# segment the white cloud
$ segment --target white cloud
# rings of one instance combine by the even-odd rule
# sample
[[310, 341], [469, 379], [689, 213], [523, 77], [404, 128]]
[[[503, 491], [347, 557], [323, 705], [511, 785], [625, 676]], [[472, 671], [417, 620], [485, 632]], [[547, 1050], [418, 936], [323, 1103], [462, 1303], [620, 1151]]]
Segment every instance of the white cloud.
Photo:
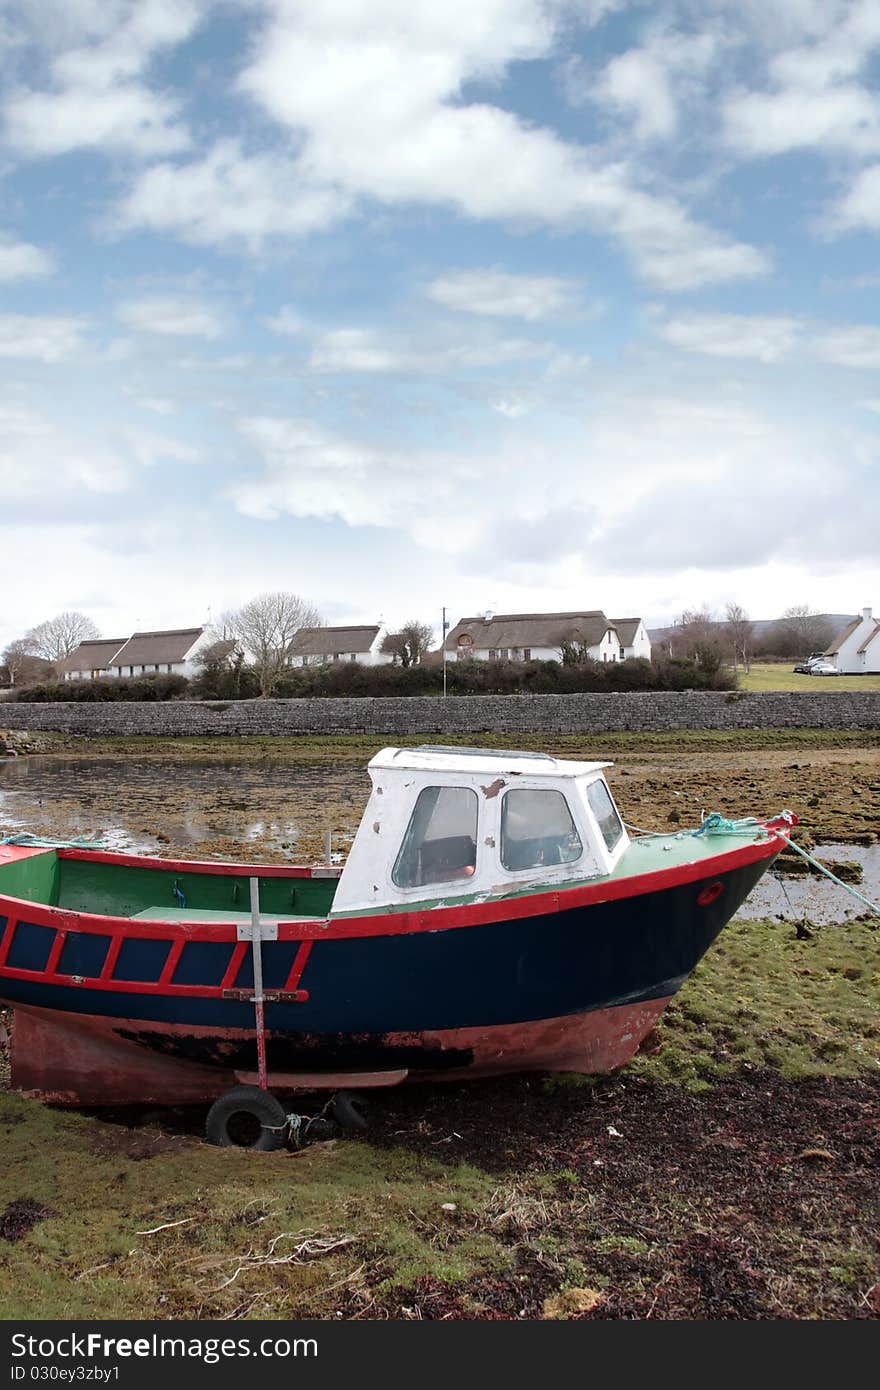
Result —
[[88, 326], [84, 320], [69, 317], [16, 314], [1, 314], [0, 319], [0, 357], [36, 360], [49, 364], [71, 358], [86, 347], [85, 336]]
[[554, 316], [569, 310], [579, 288], [577, 282], [560, 277], [513, 274], [490, 269], [449, 272], [432, 280], [426, 287], [427, 296], [433, 301], [453, 310], [484, 316], [516, 317], [534, 321]]
[[295, 151], [248, 153], [239, 141], [223, 140], [191, 164], [164, 163], [141, 174], [118, 211], [118, 226], [172, 232], [198, 244], [240, 243], [259, 251], [267, 238], [303, 234], [323, 228], [369, 203], [442, 205], [470, 218], [566, 228], [587, 227], [618, 241], [645, 277], [670, 290], [764, 274], [769, 264], [761, 252], [698, 223], [675, 200], [642, 189], [627, 164], [609, 164], [583, 146], [563, 141], [553, 131], [531, 125], [496, 104], [461, 101], [464, 84], [475, 79], [500, 83], [514, 62], [551, 56], [568, 3], [545, 0], [451, 0], [443, 6], [414, 6], [407, 0], [331, 0], [317, 7], [298, 0], [267, 0], [271, 19], [256, 41], [239, 85], [295, 142]]
[[81, 490], [101, 494], [121, 492], [127, 487], [129, 474], [128, 463], [124, 456], [96, 440], [73, 437], [70, 431], [48, 420], [40, 414], [22, 407], [0, 406], [0, 490], [7, 504], [14, 501], [41, 502]]
[[801, 321], [795, 318], [754, 315], [693, 313], [674, 317], [658, 324], [658, 332], [662, 338], [675, 347], [707, 355], [728, 358], [752, 359], [770, 364], [788, 356], [797, 343], [803, 328]]
[[846, 367], [875, 370], [880, 369], [880, 328], [869, 325], [850, 325], [831, 329], [816, 336], [811, 343], [814, 356], [825, 362]]
[[749, 156], [775, 155], [809, 147], [861, 157], [880, 151], [880, 101], [864, 70], [880, 44], [880, 9], [873, 0], [852, 0], [846, 4], [830, 3], [811, 14], [792, 46], [774, 52], [768, 66], [769, 87], [763, 90], [740, 87], [723, 101], [723, 114], [728, 142], [736, 151]]
[[719, 37], [710, 29], [695, 35], [661, 29], [650, 34], [644, 43], [612, 58], [595, 80], [585, 75], [583, 65], [578, 65], [579, 79], [569, 77], [569, 94], [581, 102], [586, 94], [592, 100], [630, 118], [635, 139], [647, 142], [671, 137], [678, 129], [682, 105], [700, 93], [704, 76], [716, 58], [720, 45]]
[[[262, 475], [238, 482], [226, 494], [242, 515], [267, 521], [286, 515], [327, 519], [339, 518], [351, 526], [398, 527], [431, 544], [446, 544], [451, 549], [466, 547], [473, 532], [461, 508], [462, 495], [470, 495], [479, 477], [476, 465], [442, 454], [383, 448], [337, 434], [310, 420], [252, 416], [238, 422], [242, 435], [256, 447], [266, 464]], [[443, 522], [457, 519], [458, 529], [451, 536]]]
[[361, 372], [366, 373], [431, 374], [460, 369], [489, 367], [548, 355], [552, 350], [548, 344], [526, 339], [491, 339], [445, 344], [396, 342], [378, 337], [373, 331], [361, 329], [339, 329], [322, 333], [315, 342], [307, 365], [313, 370], [323, 372]]
[[0, 282], [10, 282], [24, 279], [39, 278], [52, 274], [55, 268], [55, 262], [51, 254], [38, 247], [26, 242], [17, 242], [6, 236], [0, 235]]
[[117, 230], [145, 228], [157, 232], [173, 234], [197, 245], [240, 244], [253, 251], [261, 250], [267, 238], [301, 236], [326, 227], [349, 213], [352, 200], [337, 189], [310, 182], [298, 162], [280, 154], [246, 154], [239, 140], [227, 139], [218, 141], [201, 159], [185, 164], [159, 163], [138, 175], [111, 222]]
[[194, 300], [174, 295], [157, 295], [128, 300], [117, 307], [117, 317], [130, 329], [154, 334], [202, 338], [212, 340], [219, 338], [224, 332], [223, 318], [212, 307]]
[[307, 320], [291, 305], [282, 305], [278, 313], [265, 321], [266, 325], [272, 332], [284, 336], [300, 336], [310, 330]]
[[[52, 60], [48, 90], [20, 84], [9, 93], [4, 105], [6, 142], [18, 153], [33, 157], [52, 156], [87, 147], [151, 157], [185, 148], [189, 137], [180, 120], [181, 102], [149, 87], [143, 79], [154, 56], [188, 38], [198, 24], [205, 7], [201, 0], [140, 0], [135, 6], [110, 2], [106, 7], [75, 5], [72, 25], [68, 25], [68, 44]], [[38, 32], [39, 42], [53, 46], [55, 32]]]
[[862, 229], [880, 231], [880, 164], [872, 164], [855, 175], [846, 194], [839, 200], [831, 211], [829, 219], [830, 229], [837, 232]]

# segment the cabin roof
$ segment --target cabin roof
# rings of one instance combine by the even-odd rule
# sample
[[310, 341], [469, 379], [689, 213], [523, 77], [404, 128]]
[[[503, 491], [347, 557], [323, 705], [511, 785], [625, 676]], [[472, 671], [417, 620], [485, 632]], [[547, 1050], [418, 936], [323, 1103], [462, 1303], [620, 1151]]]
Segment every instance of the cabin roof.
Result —
[[347, 626], [303, 628], [295, 635], [290, 645], [291, 656], [328, 655], [357, 652], [368, 652], [380, 631], [380, 624]]
[[477, 747], [450, 747], [439, 745], [422, 745], [414, 748], [387, 747], [376, 754], [369, 764], [369, 768], [395, 771], [446, 772], [483, 775], [493, 778], [510, 773], [528, 777], [571, 778], [597, 772], [613, 765], [609, 762], [590, 762], [556, 758], [543, 754], [517, 750], [484, 749]]
[[873, 630], [868, 633], [858, 650], [858, 654], [864, 653], [869, 645], [874, 641], [880, 631], [880, 621], [876, 620]]
[[471, 636], [474, 649], [520, 648], [524, 647], [557, 648], [566, 640], [579, 640], [591, 646], [599, 644], [607, 631], [615, 626], [600, 610], [561, 612], [545, 614], [497, 614], [490, 618], [480, 616], [461, 619], [447, 636], [446, 650], [456, 650], [463, 635]]
[[58, 671], [67, 672], [106, 669], [110, 664], [110, 659], [126, 642], [126, 638], [110, 639], [85, 639], [71, 654], [57, 665]]
[[616, 629], [621, 646], [632, 646], [640, 624], [642, 620], [638, 617], [630, 618], [614, 618], [610, 620], [611, 625]]
[[187, 654], [205, 630], [201, 627], [186, 629], [134, 633], [115, 655], [112, 662], [112, 666], [137, 665], [172, 664], [183, 662]]

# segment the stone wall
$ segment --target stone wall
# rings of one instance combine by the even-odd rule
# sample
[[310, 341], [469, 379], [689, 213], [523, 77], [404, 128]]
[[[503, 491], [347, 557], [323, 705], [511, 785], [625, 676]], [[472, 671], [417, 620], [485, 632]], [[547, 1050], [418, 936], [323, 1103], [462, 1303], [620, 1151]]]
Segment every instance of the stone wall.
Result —
[[377, 736], [467, 734], [478, 740], [480, 733], [585, 733], [695, 729], [779, 728], [880, 729], [880, 691], [838, 692], [824, 688], [815, 692], [640, 692], [636, 693], [449, 697], [258, 700], [227, 703], [197, 701], [15, 704], [0, 705], [0, 723], [13, 729], [55, 731], [84, 735], [221, 736], [291, 736], [327, 733], [363, 733]]

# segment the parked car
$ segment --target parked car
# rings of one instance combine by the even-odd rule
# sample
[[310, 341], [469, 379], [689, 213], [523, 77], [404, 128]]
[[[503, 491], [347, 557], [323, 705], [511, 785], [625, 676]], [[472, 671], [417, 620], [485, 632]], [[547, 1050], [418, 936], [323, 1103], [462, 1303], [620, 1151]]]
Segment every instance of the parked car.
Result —
[[810, 668], [809, 675], [835, 676], [841, 674], [837, 668], [829, 661], [815, 662]]
[[816, 664], [819, 663], [830, 664], [824, 653], [813, 653], [803, 662], [796, 665], [793, 669], [795, 673], [806, 674], [811, 674]]

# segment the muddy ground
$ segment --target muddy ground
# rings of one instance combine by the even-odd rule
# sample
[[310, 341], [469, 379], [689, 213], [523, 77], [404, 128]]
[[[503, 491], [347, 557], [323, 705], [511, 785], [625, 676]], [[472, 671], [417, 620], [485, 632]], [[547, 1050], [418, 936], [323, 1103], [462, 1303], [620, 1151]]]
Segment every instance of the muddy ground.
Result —
[[[368, 796], [367, 760], [382, 744], [367, 738], [275, 740], [88, 740], [42, 736], [39, 756], [0, 763], [0, 829], [64, 836], [98, 834], [165, 854], [240, 859], [243, 853], [268, 862], [320, 862], [328, 830], [336, 853], [345, 856]], [[880, 838], [880, 734], [825, 735], [820, 731], [750, 731], [737, 735], [602, 736], [525, 738], [522, 745], [569, 757], [614, 760], [608, 778], [627, 822], [653, 831], [698, 825], [703, 811], [716, 810], [731, 818], [794, 809], [812, 842], [876, 843]]]
[[[281, 1172], [284, 1156], [237, 1156], [233, 1172], [195, 1141], [201, 1117], [167, 1113], [160, 1129], [89, 1119], [95, 1161], [117, 1170], [108, 1206], [80, 1252], [76, 1245], [78, 1161], [64, 1178], [65, 1128], [56, 1134], [54, 1168], [41, 1179], [25, 1160], [3, 1179], [9, 1234], [0, 1229], [0, 1307], [5, 1276], [31, 1316], [109, 1315], [238, 1317], [307, 1315], [358, 1318], [852, 1318], [880, 1318], [880, 930], [859, 921], [798, 937], [791, 923], [741, 923], [730, 926], [628, 1070], [600, 1079], [519, 1078], [452, 1087], [417, 1087], [375, 1095], [371, 1130]], [[66, 742], [0, 773], [0, 808], [42, 835], [109, 833], [163, 853], [266, 860], [308, 862], [321, 858], [325, 828], [344, 853], [368, 792], [364, 768], [376, 741], [354, 739], [212, 746], [190, 741], [159, 746]], [[876, 844], [880, 838], [880, 734], [755, 733], [735, 737], [558, 739], [541, 746], [564, 755], [616, 759], [610, 780], [627, 820], [649, 831], [696, 825], [703, 810], [738, 816], [793, 808], [814, 843]], [[245, 1212], [271, 1190], [279, 1228], [344, 1231], [352, 1243], [322, 1266], [262, 1268], [210, 1295], [183, 1280], [192, 1251], [176, 1241], [214, 1240], [220, 1261], [243, 1239], [231, 1192]], [[168, 1234], [168, 1261], [137, 1265], [127, 1227], [179, 1219], [197, 1224]], [[152, 1214], [138, 1184], [161, 1186], [175, 1163], [175, 1204]], [[51, 1120], [16, 1110], [8, 1146]]]

